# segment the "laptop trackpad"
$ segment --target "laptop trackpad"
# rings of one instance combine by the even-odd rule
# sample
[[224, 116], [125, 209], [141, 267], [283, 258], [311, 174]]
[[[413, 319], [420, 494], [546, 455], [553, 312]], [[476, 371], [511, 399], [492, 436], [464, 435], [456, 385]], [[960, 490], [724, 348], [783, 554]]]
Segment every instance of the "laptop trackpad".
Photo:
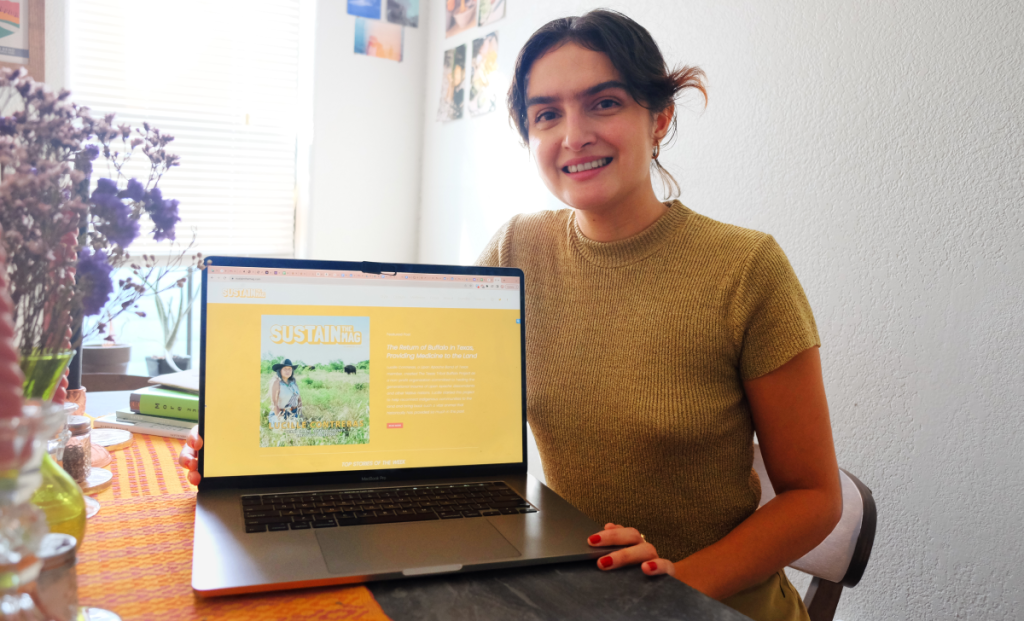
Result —
[[347, 527], [317, 530], [316, 535], [329, 572], [344, 575], [365, 575], [443, 566], [456, 566], [519, 557], [521, 553], [505, 539], [486, 519], [441, 520]]

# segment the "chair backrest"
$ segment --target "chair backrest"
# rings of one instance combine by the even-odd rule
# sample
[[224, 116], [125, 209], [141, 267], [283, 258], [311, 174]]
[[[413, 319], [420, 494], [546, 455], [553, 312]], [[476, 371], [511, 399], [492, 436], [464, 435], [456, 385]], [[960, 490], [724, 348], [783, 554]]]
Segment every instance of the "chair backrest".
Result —
[[[843, 499], [843, 512], [839, 522], [828, 537], [819, 545], [803, 557], [792, 563], [790, 567], [823, 579], [849, 587], [855, 586], [863, 575], [873, 544], [876, 521], [875, 505], [870, 490], [854, 476], [840, 469]], [[759, 445], [754, 443], [754, 468], [761, 481], [761, 498], [759, 506], [763, 506], [776, 495], [766, 471]]]

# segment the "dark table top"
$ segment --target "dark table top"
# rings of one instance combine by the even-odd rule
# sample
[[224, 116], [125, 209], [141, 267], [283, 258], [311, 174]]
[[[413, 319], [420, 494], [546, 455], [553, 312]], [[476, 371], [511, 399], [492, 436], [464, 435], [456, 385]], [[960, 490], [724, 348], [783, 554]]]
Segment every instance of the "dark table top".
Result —
[[536, 621], [585, 619], [591, 621], [636, 620], [651, 621], [751, 621], [747, 617], [668, 576], [648, 577], [637, 567], [607, 572], [598, 570], [594, 561], [578, 562], [374, 583], [368, 585], [384, 612], [395, 621], [463, 620], [498, 621]]

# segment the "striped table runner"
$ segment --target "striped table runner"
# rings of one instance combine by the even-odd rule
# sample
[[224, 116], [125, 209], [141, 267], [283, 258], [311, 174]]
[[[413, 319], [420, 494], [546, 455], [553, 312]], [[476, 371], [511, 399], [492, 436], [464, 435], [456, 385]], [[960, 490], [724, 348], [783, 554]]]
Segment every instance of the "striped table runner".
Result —
[[270, 620], [297, 619], [349, 619], [359, 621], [389, 621], [366, 586], [332, 587], [266, 594], [203, 599], [194, 596], [190, 586], [195, 498], [195, 489], [187, 481], [176, 461], [184, 441], [137, 434], [133, 446], [112, 452], [113, 460], [107, 467], [114, 475], [112, 486], [96, 496], [102, 506], [99, 514], [88, 520], [85, 540], [79, 550], [77, 571], [80, 603], [112, 610], [126, 621], [167, 619], [184, 620], [221, 619]]

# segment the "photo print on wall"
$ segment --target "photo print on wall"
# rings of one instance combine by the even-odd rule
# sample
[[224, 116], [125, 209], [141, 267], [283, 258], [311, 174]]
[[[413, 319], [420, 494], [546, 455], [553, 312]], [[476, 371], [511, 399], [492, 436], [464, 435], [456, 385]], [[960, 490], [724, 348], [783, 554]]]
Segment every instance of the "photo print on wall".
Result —
[[347, 0], [347, 10], [348, 14], [360, 17], [378, 20], [381, 18], [381, 0]]
[[506, 11], [507, 0], [479, 0], [478, 17], [478, 26], [486, 26], [492, 24], [504, 18]]
[[479, 116], [494, 111], [497, 107], [497, 103], [499, 96], [497, 81], [498, 58], [498, 42], [497, 31], [472, 41], [472, 73], [468, 108], [471, 116]]
[[273, 447], [365, 444], [369, 442], [370, 368], [369, 317], [264, 315], [261, 320], [260, 408], [259, 413], [260, 447]]
[[446, 0], [445, 26], [446, 34], [446, 38], [464, 31], [475, 26], [477, 17], [477, 0]]
[[463, 114], [463, 106], [465, 94], [465, 75], [466, 45], [464, 44], [446, 51], [444, 55], [444, 64], [442, 72], [441, 98], [437, 117], [437, 121], [449, 121], [461, 118]]
[[403, 57], [404, 32], [403, 27], [377, 20], [373, 20], [357, 17], [355, 25], [355, 35], [354, 52], [359, 54], [401, 62]]
[[388, 22], [403, 26], [418, 28], [419, 6], [419, 0], [387, 0], [386, 18]]

